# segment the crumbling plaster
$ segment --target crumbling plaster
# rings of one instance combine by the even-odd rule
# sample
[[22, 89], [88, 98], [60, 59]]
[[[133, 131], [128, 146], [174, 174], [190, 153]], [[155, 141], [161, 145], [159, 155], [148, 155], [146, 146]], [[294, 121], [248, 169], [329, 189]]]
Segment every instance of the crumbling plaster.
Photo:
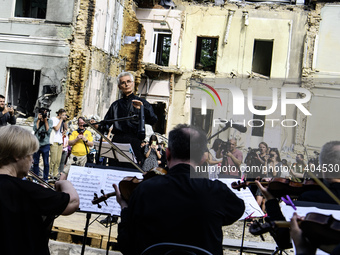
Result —
[[[209, 79], [214, 83], [219, 79], [230, 79], [230, 82], [241, 88], [246, 96], [248, 87], [253, 88], [254, 98], [254, 104], [266, 105], [269, 109], [271, 105], [271, 87], [280, 88], [286, 79], [293, 79], [292, 83], [287, 86], [300, 86], [301, 71], [304, 40], [307, 24], [307, 13], [303, 7], [293, 6], [267, 5], [260, 6], [251, 4], [242, 6], [238, 6], [234, 4], [226, 4], [222, 7], [206, 4], [190, 3], [182, 1], [176, 1], [177, 9], [183, 11], [181, 46], [180, 69], [183, 73], [175, 82], [173, 94], [173, 103], [168, 114], [177, 113], [175, 118], [168, 117], [168, 130], [177, 124], [191, 121], [190, 102], [192, 95], [189, 88], [190, 78]], [[196, 36], [211, 37], [219, 37], [219, 42], [216, 69], [216, 73], [194, 70], [194, 64], [196, 48]], [[274, 39], [274, 43], [271, 78], [270, 80], [260, 78], [258, 75], [251, 73], [253, 46], [254, 39]], [[230, 93], [219, 90], [226, 98], [223, 110], [215, 109], [214, 118], [235, 119], [232, 114], [232, 110]], [[285, 139], [271, 141], [278, 147], [294, 143], [295, 135], [295, 127], [288, 131], [275, 126], [278, 136], [284, 135]], [[227, 44], [223, 43], [229, 9], [235, 11], [232, 21]], [[281, 116], [279, 112], [267, 118], [296, 118], [296, 110], [289, 108], [287, 116]], [[241, 135], [241, 143], [245, 146], [252, 146], [257, 143], [248, 139], [246, 135]], [[249, 13], [249, 25], [245, 27], [243, 15], [245, 11]], [[270, 142], [272, 133], [268, 127], [265, 137]], [[233, 135], [231, 131], [225, 133], [222, 138], [226, 139]], [[208, 108], [212, 109], [216, 107], [208, 99]], [[248, 119], [254, 117], [249, 113], [245, 113]], [[212, 133], [217, 131], [217, 126]]]
[[[64, 94], [63, 93], [63, 86], [65, 85], [67, 74], [68, 58], [70, 50], [68, 41], [71, 37], [72, 31], [72, 27], [68, 24], [62, 24], [50, 23], [37, 19], [13, 17], [13, 10], [15, 1], [7, 0], [2, 2], [0, 13], [0, 45], [1, 53], [0, 74], [1, 80], [0, 93], [6, 95], [8, 91], [9, 76], [7, 76], [8, 68], [14, 68], [36, 70], [41, 71], [39, 91], [39, 96], [42, 96], [43, 85], [52, 85], [57, 87], [58, 98], [53, 98], [51, 108], [53, 112], [58, 106], [63, 105]], [[65, 11], [66, 16], [69, 11]], [[17, 103], [13, 102], [14, 106]]]
[[140, 75], [143, 71], [141, 63], [143, 47], [144, 30], [136, 18], [132, 8], [133, 6], [133, 1], [120, 1], [124, 3], [123, 26], [124, 35], [132, 36], [137, 33], [141, 34], [141, 43], [137, 42], [133, 42], [127, 45], [121, 45], [121, 49], [117, 57], [91, 45], [93, 29], [95, 7], [96, 1], [94, 0], [88, 1], [80, 0], [79, 9], [72, 41], [72, 46], [69, 65], [69, 73], [67, 89], [67, 96], [65, 102], [65, 106], [70, 116], [89, 115], [98, 115], [102, 118], [112, 102], [118, 98], [117, 85], [115, 77], [124, 70], [133, 72], [136, 76], [136, 86], [140, 81]]

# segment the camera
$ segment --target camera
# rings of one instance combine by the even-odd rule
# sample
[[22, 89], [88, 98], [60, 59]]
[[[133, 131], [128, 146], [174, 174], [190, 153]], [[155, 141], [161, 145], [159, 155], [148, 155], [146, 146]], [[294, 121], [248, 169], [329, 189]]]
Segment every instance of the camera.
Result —
[[47, 132], [45, 131], [39, 131], [38, 135], [39, 135], [40, 140], [43, 140], [46, 136]]
[[83, 134], [85, 130], [81, 129], [78, 128], [77, 132], [79, 133], [77, 134]]
[[7, 107], [11, 107], [11, 103], [9, 101], [7, 104]]
[[256, 165], [260, 165], [260, 163], [258, 159], [258, 156], [257, 156], [260, 151], [260, 149], [255, 149], [249, 148], [249, 151], [245, 159], [245, 163], [247, 163], [247, 164], [252, 166]]
[[223, 154], [224, 155], [230, 151], [231, 151], [231, 143], [229, 141], [225, 142], [223, 141], [221, 144], [221, 149], [224, 151]]
[[40, 108], [39, 111], [40, 114], [42, 114], [43, 119], [47, 118], [51, 110], [46, 108]]
[[260, 149], [251, 149], [248, 155], [252, 158], [257, 158], [257, 155], [260, 153]]

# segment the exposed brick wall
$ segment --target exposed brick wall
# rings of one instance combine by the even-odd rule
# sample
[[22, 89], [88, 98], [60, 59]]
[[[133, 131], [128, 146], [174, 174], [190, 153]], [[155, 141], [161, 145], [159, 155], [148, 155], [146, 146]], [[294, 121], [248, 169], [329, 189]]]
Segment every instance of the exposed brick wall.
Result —
[[89, 46], [92, 39], [93, 21], [95, 9], [95, 0], [80, 0], [79, 10], [77, 15], [76, 22], [74, 29], [73, 38], [71, 42], [71, 48], [69, 60], [69, 68], [65, 102], [65, 108], [68, 114], [72, 117], [77, 116], [81, 113], [82, 107], [82, 102], [84, 91], [84, 85], [87, 79], [89, 71], [89, 65], [91, 58], [91, 54]]
[[141, 76], [144, 72], [142, 61], [145, 42], [145, 31], [142, 25], [138, 20], [134, 11], [132, 8], [133, 2], [134, 1], [130, 0], [126, 2], [124, 13], [123, 36], [135, 36], [136, 34], [140, 34], [141, 38], [140, 42], [135, 41], [130, 44], [125, 44], [122, 48], [120, 53], [121, 57], [125, 57], [126, 61], [125, 70], [133, 72], [135, 74], [135, 78], [136, 90], [141, 81]]
[[[65, 108], [71, 117], [82, 115], [82, 106], [85, 86], [88, 80], [90, 70], [96, 70], [104, 74], [107, 78], [108, 83], [101, 86], [109, 86], [111, 79], [116, 77], [123, 70], [134, 72], [136, 79], [136, 88], [137, 90], [141, 75], [144, 71], [142, 64], [143, 53], [145, 41], [145, 31], [137, 19], [134, 11], [132, 7], [134, 3], [132, 0], [125, 0], [123, 26], [123, 36], [135, 36], [135, 34], [141, 34], [141, 42], [136, 41], [122, 46], [119, 55], [118, 59], [109, 54], [92, 46], [93, 29], [96, 0], [80, 0], [79, 7], [76, 18], [72, 40], [70, 41], [71, 49], [69, 59], [69, 69], [66, 89]], [[112, 96], [108, 92], [107, 99], [109, 102]], [[109, 92], [112, 91], [109, 89], [103, 88]], [[103, 104], [103, 102], [98, 102], [98, 104]], [[99, 108], [104, 107], [100, 105]]]

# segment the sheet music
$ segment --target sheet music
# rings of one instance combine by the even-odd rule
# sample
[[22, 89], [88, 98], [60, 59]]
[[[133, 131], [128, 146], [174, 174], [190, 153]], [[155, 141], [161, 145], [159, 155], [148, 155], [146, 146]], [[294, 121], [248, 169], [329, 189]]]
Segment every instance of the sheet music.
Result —
[[254, 197], [249, 188], [243, 189], [243, 188], [238, 191], [239, 190], [231, 188], [231, 183], [239, 181], [241, 179], [223, 178], [218, 179], [218, 180], [226, 184], [238, 197], [244, 201], [245, 207], [245, 211], [241, 218], [238, 220], [243, 220], [252, 213], [251, 217], [263, 217], [264, 215], [263, 211], [262, 211]]
[[292, 217], [294, 212], [295, 212], [300, 216], [306, 216], [308, 212], [309, 213], [318, 213], [326, 215], [332, 215], [335, 219], [340, 220], [340, 210], [326, 209], [321, 209], [317, 207], [309, 206], [296, 206], [296, 212], [293, 208], [293, 207], [287, 205], [283, 202], [280, 203], [281, 210], [283, 214], [287, 221], [291, 221], [290, 220]]
[[79, 207], [80, 211], [104, 214], [119, 215], [121, 210], [120, 205], [116, 201], [116, 197], [114, 196], [106, 200], [107, 205], [103, 202], [99, 203], [102, 207], [100, 208], [96, 205], [91, 204], [94, 197], [94, 193], [97, 193], [98, 197], [102, 196], [101, 189], [107, 194], [114, 191], [112, 184], [118, 184], [124, 177], [131, 176], [135, 176], [138, 178], [142, 179], [142, 174], [138, 172], [123, 171], [119, 170], [111, 169], [105, 169], [82, 167], [72, 165], [69, 172], [67, 179], [71, 182], [77, 191], [79, 195], [80, 199], [80, 205]]

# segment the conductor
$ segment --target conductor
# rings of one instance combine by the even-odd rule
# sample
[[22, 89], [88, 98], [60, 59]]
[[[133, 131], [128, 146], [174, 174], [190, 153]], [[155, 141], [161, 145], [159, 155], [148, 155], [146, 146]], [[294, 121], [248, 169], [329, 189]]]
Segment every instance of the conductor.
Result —
[[[154, 113], [152, 106], [144, 99], [136, 96], [134, 92], [135, 87], [133, 75], [129, 72], [123, 72], [118, 75], [117, 80], [119, 89], [123, 97], [113, 102], [105, 116], [104, 121], [125, 117], [127, 117], [140, 114], [141, 105], [145, 106], [144, 107], [145, 119], [145, 123], [152, 125], [157, 122], [157, 117]], [[113, 123], [112, 134], [114, 135], [111, 142], [124, 143], [130, 143], [134, 152], [136, 157], [139, 164], [142, 162], [143, 156], [140, 150], [141, 139], [138, 136], [138, 132], [139, 120], [129, 120], [125, 121], [117, 121]]]

